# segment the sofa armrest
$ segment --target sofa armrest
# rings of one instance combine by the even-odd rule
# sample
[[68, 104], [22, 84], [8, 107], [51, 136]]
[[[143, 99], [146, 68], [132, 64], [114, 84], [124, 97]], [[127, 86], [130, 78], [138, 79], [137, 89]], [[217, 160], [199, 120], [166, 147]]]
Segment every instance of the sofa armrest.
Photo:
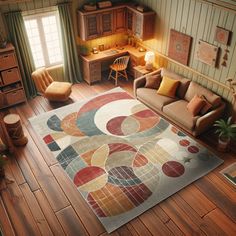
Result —
[[143, 76], [134, 80], [133, 89], [134, 95], [136, 98], [136, 91], [137, 89], [145, 86], [146, 80], [146, 76]]
[[135, 98], [136, 96], [136, 91], [137, 89], [145, 86], [146, 80], [146, 76], [158, 74], [162, 73], [161, 72], [161, 68], [159, 69], [154, 71], [138, 78], [134, 80], [133, 89]]
[[221, 117], [225, 108], [225, 103], [222, 102], [220, 106], [213, 110], [200, 117], [196, 122], [194, 135], [196, 136], [200, 134], [206, 130], [211, 126], [213, 125], [215, 121]]

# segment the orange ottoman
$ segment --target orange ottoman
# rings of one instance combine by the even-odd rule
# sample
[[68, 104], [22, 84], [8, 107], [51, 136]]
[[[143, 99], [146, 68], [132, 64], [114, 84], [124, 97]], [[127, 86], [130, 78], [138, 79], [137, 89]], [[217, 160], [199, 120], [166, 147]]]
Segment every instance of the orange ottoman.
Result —
[[69, 97], [71, 93], [71, 90], [72, 84], [67, 82], [57, 82], [53, 81], [46, 89], [44, 95], [48, 100], [53, 101], [64, 101], [68, 100]]

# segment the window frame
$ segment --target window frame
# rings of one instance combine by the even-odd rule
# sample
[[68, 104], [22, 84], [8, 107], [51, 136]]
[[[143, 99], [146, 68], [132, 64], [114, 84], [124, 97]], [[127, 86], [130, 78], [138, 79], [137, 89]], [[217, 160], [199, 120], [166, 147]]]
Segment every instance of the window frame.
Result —
[[[59, 13], [57, 10], [53, 10], [53, 11], [41, 13], [32, 14], [23, 16], [24, 23], [28, 20], [36, 20], [37, 22], [39, 33], [39, 38], [41, 45], [43, 56], [43, 57], [45, 64], [44, 66], [36, 67], [36, 65], [35, 64], [36, 69], [44, 67], [47, 68], [55, 66], [63, 65], [64, 64], [63, 59], [63, 52], [61, 34], [61, 30], [60, 26]], [[50, 63], [47, 46], [46, 41], [45, 34], [43, 26], [42, 18], [45, 17], [49, 17], [51, 16], [55, 16], [56, 20], [57, 32], [58, 32], [59, 44], [62, 58], [60, 62]], [[28, 36], [28, 33], [27, 36], [29, 40], [30, 40]], [[30, 51], [31, 49], [31, 44], [30, 46]], [[45, 48], [44, 46], [45, 44]]]

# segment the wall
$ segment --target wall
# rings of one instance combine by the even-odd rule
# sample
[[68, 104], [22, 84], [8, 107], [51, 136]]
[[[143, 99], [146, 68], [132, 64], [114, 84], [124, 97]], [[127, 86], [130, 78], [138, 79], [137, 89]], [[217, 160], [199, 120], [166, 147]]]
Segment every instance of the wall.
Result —
[[[225, 10], [199, 0], [136, 0], [140, 3], [148, 6], [157, 12], [157, 18], [155, 26], [156, 35], [154, 40], [145, 41], [144, 44], [150, 47], [154, 50], [166, 55], [168, 54], [169, 33], [171, 28], [189, 35], [193, 37], [189, 66], [195, 70], [214, 79], [221, 84], [226, 84], [225, 78], [230, 77], [236, 78], [236, 67], [234, 63], [236, 60], [236, 15], [234, 11]], [[196, 45], [198, 38], [220, 47], [224, 50], [225, 46], [221, 45], [214, 41], [214, 35], [216, 26], [220, 26], [233, 32], [230, 46], [228, 48], [230, 52], [227, 67], [223, 67], [215, 68], [202, 63], [195, 59], [194, 55], [196, 51]], [[231, 95], [228, 89], [226, 89], [199, 76], [195, 75], [189, 71], [173, 63], [168, 63], [168, 67], [177, 72], [183, 74], [187, 77], [191, 78], [216, 92], [230, 101]], [[21, 11], [36, 9], [55, 5], [65, 0], [33, 0], [27, 2], [15, 4], [0, 6], [1, 12], [4, 12], [16, 10], [23, 10]], [[79, 44], [80, 42], [77, 36], [76, 10], [86, 2], [86, 0], [72, 0], [71, 5], [73, 22], [77, 43]], [[111, 41], [107, 36], [97, 41], [88, 41], [89, 46], [96, 46], [96, 44], [108, 43], [113, 40], [115, 36], [111, 37]], [[2, 20], [0, 16], [0, 26], [2, 29]]]
[[[191, 36], [193, 37], [189, 66], [195, 70], [203, 74], [212, 78], [221, 84], [226, 84], [226, 78], [231, 77], [236, 78], [236, 68], [235, 64], [236, 58], [236, 15], [234, 11], [226, 10], [198, 0], [159, 0], [155, 1], [147, 0], [137, 0], [141, 4], [147, 5], [157, 13], [157, 20], [155, 25], [156, 35], [154, 40], [143, 42], [146, 45], [150, 47], [154, 50], [166, 55], [168, 54], [169, 34], [171, 28]], [[214, 37], [216, 26], [220, 26], [233, 32], [230, 46], [228, 48], [230, 52], [228, 55], [229, 58], [227, 63], [227, 67], [222, 67], [216, 68], [207, 65], [195, 59], [196, 47], [198, 40], [201, 39], [222, 48], [223, 53], [226, 47], [214, 41]], [[231, 94], [228, 89], [226, 89], [205, 79], [195, 75], [189, 71], [173, 63], [168, 63], [168, 67], [175, 71], [193, 79], [216, 92], [228, 100], [231, 100]]]

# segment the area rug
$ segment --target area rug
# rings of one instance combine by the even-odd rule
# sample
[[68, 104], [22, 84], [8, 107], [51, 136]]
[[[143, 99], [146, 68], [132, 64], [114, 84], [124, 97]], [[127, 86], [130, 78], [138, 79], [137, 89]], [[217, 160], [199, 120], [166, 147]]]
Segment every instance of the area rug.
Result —
[[236, 162], [233, 163], [224, 169], [219, 172], [229, 181], [236, 186]]
[[223, 162], [209, 151], [135, 99], [120, 88], [116, 88], [100, 95], [51, 111], [30, 119], [33, 128], [40, 136], [76, 186], [86, 201], [109, 233], [147, 210], [194, 181], [205, 175]]

